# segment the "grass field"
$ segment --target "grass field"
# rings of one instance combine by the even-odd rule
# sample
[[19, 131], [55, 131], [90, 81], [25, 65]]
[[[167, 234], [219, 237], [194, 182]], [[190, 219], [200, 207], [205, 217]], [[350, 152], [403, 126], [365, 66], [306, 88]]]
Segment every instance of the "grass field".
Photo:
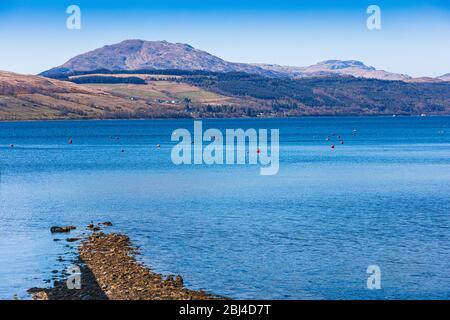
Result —
[[229, 97], [210, 92], [192, 85], [185, 83], [170, 81], [149, 81], [146, 85], [124, 84], [87, 84], [83, 85], [91, 88], [95, 88], [115, 94], [131, 97], [137, 99], [156, 99], [165, 100], [176, 104], [182, 102], [186, 99], [190, 99], [192, 103], [201, 104], [221, 105], [224, 104], [233, 104], [233, 99]]

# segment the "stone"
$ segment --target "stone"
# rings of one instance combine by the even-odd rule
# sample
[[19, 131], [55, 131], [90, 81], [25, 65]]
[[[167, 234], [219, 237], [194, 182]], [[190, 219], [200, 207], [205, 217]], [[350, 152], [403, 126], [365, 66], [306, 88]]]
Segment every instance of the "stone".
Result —
[[77, 228], [74, 226], [67, 226], [63, 227], [57, 226], [52, 226], [50, 229], [51, 233], [67, 233], [73, 230]]

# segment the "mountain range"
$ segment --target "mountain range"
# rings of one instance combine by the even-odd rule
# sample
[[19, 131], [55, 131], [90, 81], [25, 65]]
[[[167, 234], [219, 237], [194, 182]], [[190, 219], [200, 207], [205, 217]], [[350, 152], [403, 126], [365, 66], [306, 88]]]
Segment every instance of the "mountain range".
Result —
[[450, 73], [447, 73], [443, 75], [439, 77], [437, 77], [437, 78], [443, 81], [450, 81]]
[[327, 60], [308, 67], [297, 67], [262, 64], [250, 64], [229, 62], [186, 44], [172, 43], [160, 41], [127, 40], [117, 44], [110, 45], [76, 56], [60, 66], [37, 75], [25, 75], [0, 71], [0, 120], [96, 119], [238, 117], [271, 117], [337, 115], [446, 115], [450, 114], [450, 73], [436, 78], [423, 77], [416, 78], [377, 69], [355, 60]]
[[[69, 60], [61, 66], [45, 71], [41, 75], [50, 77], [77, 72], [87, 72], [97, 70], [133, 70], [148, 69], [165, 70], [169, 69], [186, 70], [197, 70], [215, 72], [241, 72], [271, 77], [287, 77], [296, 79], [306, 77], [337, 76], [348, 76], [386, 80], [413, 80], [413, 78], [405, 74], [399, 74], [377, 69], [355, 60], [328, 60], [306, 67], [284, 66], [269, 64], [250, 64], [229, 62], [206, 52], [195, 48], [187, 44], [173, 43], [161, 41], [126, 40], [119, 43], [105, 46], [77, 56]], [[446, 81], [450, 78], [448, 74], [437, 78], [432, 78], [432, 81]]]

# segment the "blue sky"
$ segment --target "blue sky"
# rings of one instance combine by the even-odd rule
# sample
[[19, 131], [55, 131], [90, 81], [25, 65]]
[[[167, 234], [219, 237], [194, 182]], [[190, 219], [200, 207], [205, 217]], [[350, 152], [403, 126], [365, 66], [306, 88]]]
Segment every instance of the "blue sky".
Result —
[[[304, 66], [328, 59], [355, 59], [385, 70], [419, 76], [436, 76], [450, 72], [450, 1], [432, 1], [410, 0], [383, 1], [345, 0], [341, 1], [309, 0], [279, 0], [275, 1], [235, 0], [182, 1], [178, 0], [129, 0], [125, 1], [63, 0], [26, 0], [20, 1], [0, 0], [0, 70], [34, 74], [61, 64], [77, 54], [127, 39], [162, 40], [186, 43], [230, 61]], [[72, 4], [80, 5], [82, 15], [82, 30], [67, 30], [65, 23], [67, 18], [66, 7]], [[369, 31], [366, 27], [366, 9], [371, 3], [381, 7], [382, 30]]]

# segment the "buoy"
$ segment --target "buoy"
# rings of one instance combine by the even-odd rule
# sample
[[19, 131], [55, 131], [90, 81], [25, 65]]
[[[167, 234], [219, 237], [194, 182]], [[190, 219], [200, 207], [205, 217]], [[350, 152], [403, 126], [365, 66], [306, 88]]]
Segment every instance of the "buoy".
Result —
[[156, 147], [159, 148], [160, 148], [160, 144], [157, 144]]
[[339, 143], [344, 144], [344, 141], [343, 140]]
[[10, 144], [10, 148], [14, 148], [14, 144]]
[[261, 152], [259, 148], [257, 150], [257, 154], [261, 154], [259, 153]]
[[73, 142], [71, 137], [69, 140], [69, 144], [72, 144]]
[[327, 136], [326, 141], [329, 141], [331, 139], [328, 137]]
[[334, 143], [332, 146], [331, 144], [331, 149], [334, 149], [335, 147]]
[[121, 151], [123, 154], [125, 152], [123, 148]]

